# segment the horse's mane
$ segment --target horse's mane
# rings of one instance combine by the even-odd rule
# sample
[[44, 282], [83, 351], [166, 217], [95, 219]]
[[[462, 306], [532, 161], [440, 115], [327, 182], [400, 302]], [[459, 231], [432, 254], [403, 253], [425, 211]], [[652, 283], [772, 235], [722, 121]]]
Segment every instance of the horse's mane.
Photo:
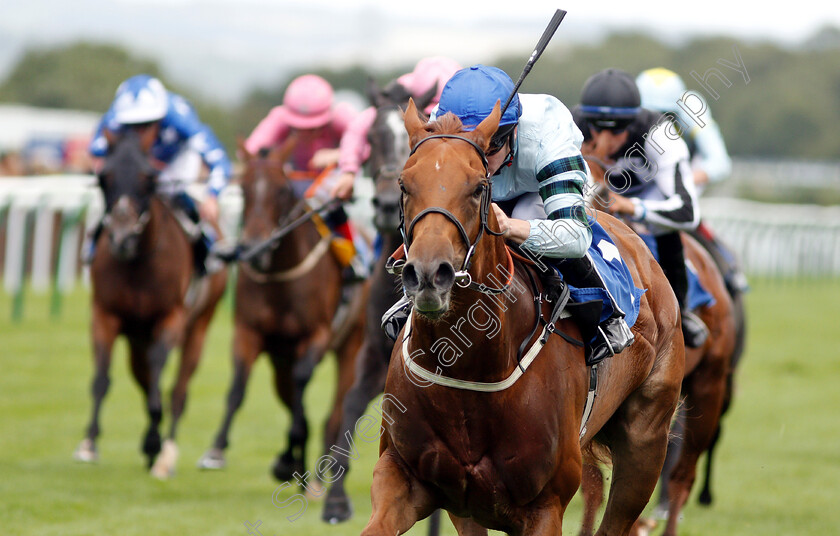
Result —
[[454, 113], [449, 112], [433, 121], [426, 123], [425, 130], [431, 134], [456, 134], [463, 131], [463, 125], [461, 121]]

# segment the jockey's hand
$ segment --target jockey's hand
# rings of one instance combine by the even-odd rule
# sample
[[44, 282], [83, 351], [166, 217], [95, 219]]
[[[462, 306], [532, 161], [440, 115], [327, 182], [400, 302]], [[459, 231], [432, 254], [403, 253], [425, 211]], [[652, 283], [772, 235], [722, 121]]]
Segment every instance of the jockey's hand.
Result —
[[330, 198], [335, 198], [345, 200], [349, 199], [352, 195], [354, 186], [355, 177], [355, 173], [351, 172], [343, 172], [338, 178], [333, 185], [330, 191]]
[[705, 186], [709, 181], [709, 177], [707, 173], [703, 170], [698, 168], [693, 169], [693, 174], [694, 184], [697, 186]]
[[338, 163], [339, 157], [339, 149], [320, 149], [315, 152], [309, 163], [310, 168], [319, 170]]
[[500, 207], [496, 204], [492, 203], [492, 207], [499, 226], [499, 231], [503, 233], [503, 238], [511, 240], [518, 244], [523, 243], [530, 236], [530, 225], [528, 221], [508, 217]]
[[609, 201], [608, 212], [620, 215], [633, 215], [635, 211], [635, 206], [632, 201], [628, 198], [610, 191], [609, 194]]
[[202, 220], [211, 223], [217, 223], [219, 216], [219, 204], [216, 196], [212, 195], [207, 195], [205, 199], [201, 203], [198, 208], [199, 214]]

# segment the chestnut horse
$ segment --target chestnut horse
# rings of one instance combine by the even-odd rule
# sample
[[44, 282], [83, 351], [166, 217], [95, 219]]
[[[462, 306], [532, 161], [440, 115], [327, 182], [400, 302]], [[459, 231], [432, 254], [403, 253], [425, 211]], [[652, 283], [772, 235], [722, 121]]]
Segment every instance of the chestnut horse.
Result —
[[[336, 351], [338, 370], [334, 409], [326, 425], [324, 437], [325, 451], [336, 442], [343, 397], [353, 380], [353, 361], [362, 338], [364, 289], [360, 286], [342, 315], [338, 313], [342, 290], [342, 267], [330, 251], [331, 234], [320, 220], [310, 219], [292, 230], [273, 246], [239, 265], [236, 288], [233, 348], [233, 372], [224, 415], [212, 446], [197, 463], [201, 469], [219, 469], [225, 466], [225, 451], [229, 444], [228, 436], [233, 417], [242, 404], [253, 364], [263, 352], [267, 353], [273, 366], [275, 390], [292, 415], [287, 448], [279, 454], [272, 468], [273, 475], [280, 481], [292, 480], [294, 473], [306, 474], [305, 457], [309, 428], [303, 402], [303, 394], [315, 367], [329, 350]], [[240, 243], [246, 249], [269, 238], [274, 230], [306, 213], [305, 202], [297, 198], [283, 168], [297, 140], [292, 137], [284, 145], [263, 156], [249, 154], [241, 142], [239, 150], [245, 165], [240, 181], [244, 202]]]
[[[668, 486], [668, 520], [664, 535], [675, 536], [680, 511], [687, 500], [696, 475], [696, 466], [700, 455], [707, 450], [716, 436], [724, 401], [729, 395], [729, 378], [733, 355], [743, 347], [739, 342], [735, 307], [716, 264], [708, 252], [687, 233], [681, 233], [686, 259], [696, 270], [701, 284], [714, 298], [714, 303], [699, 308], [696, 312], [709, 329], [709, 336], [701, 348], [685, 348], [685, 375], [682, 387], [680, 412], [684, 414], [684, 429], [678, 432], [681, 441], [678, 456], [663, 485]], [[603, 485], [601, 472], [596, 465], [587, 465], [584, 472], [583, 491], [585, 506], [581, 535], [593, 534], [595, 515], [603, 497]], [[604, 187], [605, 163], [589, 154], [586, 158], [596, 184]], [[609, 209], [609, 203], [600, 195], [594, 198], [597, 206]]]
[[[367, 320], [364, 340], [357, 356], [355, 381], [344, 399], [344, 410], [337, 445], [339, 452], [350, 452], [355, 425], [362, 416], [368, 405], [384, 388], [389, 360], [394, 344], [380, 327], [381, 316], [403, 295], [398, 289], [396, 278], [385, 270], [385, 263], [388, 257], [403, 241], [399, 232], [400, 220], [399, 204], [400, 200], [399, 175], [409, 155], [408, 139], [403, 122], [403, 114], [399, 107], [408, 103], [409, 94], [401, 85], [394, 83], [382, 90], [371, 80], [368, 89], [368, 95], [377, 112], [368, 134], [368, 140], [371, 150], [366, 165], [374, 183], [374, 224], [382, 242], [382, 252], [372, 272], [370, 297], [367, 307]], [[340, 456], [336, 478], [330, 487], [322, 515], [324, 521], [335, 523], [351, 519], [352, 506], [344, 488], [344, 481], [350, 468], [350, 457]], [[430, 101], [437, 87], [433, 87], [430, 93], [419, 101], [421, 109]]]
[[[599, 444], [609, 449], [615, 474], [600, 534], [627, 534], [649, 499], [664, 461], [670, 419], [676, 406], [684, 364], [684, 350], [677, 302], [663, 273], [640, 238], [618, 220], [600, 213], [597, 219], [611, 235], [637, 286], [648, 290], [641, 298], [639, 316], [633, 327], [636, 342], [625, 351], [593, 368], [586, 367], [583, 348], [569, 341], [579, 337], [579, 328], [569, 319], [553, 320], [540, 331], [540, 318], [552, 313], [529, 266], [513, 262], [503, 238], [491, 229], [498, 226], [490, 206], [490, 185], [484, 153], [501, 117], [499, 106], [471, 132], [463, 132], [460, 122], [451, 114], [424, 124], [411, 102], [404, 118], [413, 152], [400, 176], [408, 250], [401, 280], [415, 307], [392, 355], [385, 388], [386, 398], [406, 409], [393, 423], [385, 422], [371, 491], [373, 512], [363, 536], [402, 534], [436, 508], [446, 509], [460, 535], [487, 534], [487, 528], [518, 535], [560, 535], [565, 509], [580, 485], [583, 452]], [[528, 350], [518, 363], [520, 345]]]
[[[104, 231], [100, 236], [91, 268], [92, 291], [92, 335], [95, 369], [92, 386], [93, 410], [86, 437], [75, 452], [75, 457], [82, 461], [95, 461], [98, 456], [95, 442], [100, 432], [99, 411], [110, 384], [109, 371], [113, 345], [118, 335], [125, 335], [129, 343], [132, 373], [145, 395], [150, 422], [141, 446], [154, 476], [164, 479], [174, 473], [177, 456], [176, 428], [186, 403], [188, 382], [199, 363], [207, 328], [226, 285], [226, 271], [222, 270], [204, 278], [188, 293], [193, 272], [193, 252], [187, 237], [170, 208], [155, 192], [157, 172], [150, 162], [149, 153], [158, 133], [156, 125], [137, 129], [130, 129], [119, 135], [107, 133], [109, 150], [98, 179], [105, 201]], [[177, 346], [181, 346], [181, 359], [176, 382], [171, 397], [171, 421], [168, 439], [162, 445], [159, 430], [163, 412], [159, 380], [169, 352]]]

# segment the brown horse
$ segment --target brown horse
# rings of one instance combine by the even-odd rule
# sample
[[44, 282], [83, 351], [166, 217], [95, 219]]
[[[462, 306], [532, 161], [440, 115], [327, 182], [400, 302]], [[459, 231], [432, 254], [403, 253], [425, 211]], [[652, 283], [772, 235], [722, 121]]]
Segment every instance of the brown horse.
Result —
[[[374, 225], [382, 241], [382, 251], [371, 277], [371, 289], [367, 307], [367, 322], [364, 340], [357, 356], [355, 381], [345, 397], [342, 422], [336, 448], [341, 452], [352, 451], [351, 442], [356, 423], [363, 415], [368, 405], [384, 388], [388, 365], [394, 344], [380, 327], [380, 318], [401, 296], [395, 276], [386, 271], [385, 264], [390, 254], [401, 244], [399, 211], [400, 193], [398, 179], [409, 153], [408, 140], [403, 123], [403, 114], [400, 108], [407, 104], [410, 95], [401, 85], [393, 83], [382, 90], [371, 80], [367, 93], [377, 113], [367, 136], [371, 151], [366, 164], [374, 184]], [[325, 501], [322, 519], [330, 523], [344, 522], [352, 517], [352, 504], [344, 489], [344, 481], [350, 469], [350, 457], [337, 457], [339, 469]], [[430, 93], [421, 100], [420, 108], [424, 108], [434, 94], [434, 86]]]
[[[684, 415], [684, 429], [678, 432], [681, 436], [679, 455], [667, 479], [669, 501], [668, 522], [664, 535], [675, 535], [680, 511], [687, 500], [696, 475], [696, 466], [700, 455], [708, 449], [716, 435], [723, 404], [728, 395], [729, 377], [732, 357], [739, 348], [736, 325], [735, 308], [716, 263], [703, 247], [687, 233], [681, 233], [686, 258], [696, 270], [701, 283], [714, 297], [715, 302], [696, 311], [711, 333], [701, 348], [686, 348], [685, 377], [683, 381], [681, 396]], [[580, 535], [592, 534], [597, 510], [603, 497], [602, 475], [597, 466], [592, 465], [585, 468], [583, 483], [585, 511]], [[598, 158], [587, 156], [590, 171], [597, 185], [604, 185], [605, 164]], [[609, 202], [601, 195], [595, 197], [596, 205], [608, 210]]]
[[[212, 446], [198, 462], [199, 468], [218, 469], [224, 467], [229, 431], [234, 414], [241, 407], [252, 366], [263, 351], [269, 355], [274, 371], [275, 391], [293, 415], [287, 449], [278, 455], [271, 471], [278, 480], [287, 481], [306, 472], [305, 452], [309, 428], [303, 404], [303, 394], [315, 367], [329, 350], [337, 351], [338, 375], [333, 413], [327, 423], [324, 439], [326, 452], [337, 440], [342, 400], [353, 379], [353, 361], [361, 340], [364, 321], [362, 312], [366, 289], [360, 286], [343, 314], [338, 314], [342, 288], [342, 267], [329, 250], [330, 232], [310, 219], [290, 231], [279, 243], [239, 265], [236, 289], [233, 350], [233, 375], [228, 393], [225, 414]], [[241, 245], [247, 247], [265, 240], [280, 226], [303, 215], [307, 211], [304, 201], [296, 197], [283, 168], [297, 140], [291, 138], [283, 147], [275, 149], [264, 157], [249, 154], [240, 142], [240, 154], [246, 164], [240, 180], [244, 201]]]
[[[94, 461], [98, 456], [95, 442], [100, 432], [99, 411], [110, 384], [109, 371], [113, 345], [118, 335], [125, 335], [129, 342], [131, 367], [134, 377], [145, 394], [150, 423], [141, 446], [154, 476], [164, 479], [173, 473], [177, 459], [176, 428], [186, 403], [188, 382], [199, 364], [207, 328], [226, 285], [226, 274], [224, 270], [202, 279], [188, 295], [193, 269], [193, 252], [187, 237], [170, 208], [155, 192], [157, 172], [149, 161], [149, 151], [158, 133], [156, 125], [137, 130], [131, 129], [118, 136], [108, 134], [110, 149], [98, 179], [104, 196], [106, 213], [104, 227], [91, 267], [93, 291], [92, 330], [95, 370], [92, 391], [94, 402], [92, 415], [86, 436], [74, 455], [81, 461]], [[159, 380], [169, 352], [177, 346], [181, 346], [181, 359], [177, 379], [171, 395], [171, 421], [168, 439], [162, 445], [159, 430], [163, 412]]]
[[[599, 213], [599, 221], [612, 236], [638, 287], [647, 289], [633, 330], [637, 341], [623, 353], [588, 369], [582, 347], [567, 341], [580, 337], [576, 324], [567, 318], [540, 329], [540, 318], [551, 313], [530, 268], [521, 263], [513, 264], [504, 240], [490, 229], [498, 226], [490, 207], [490, 191], [484, 152], [498, 126], [500, 106], [472, 132], [462, 132], [460, 122], [451, 114], [425, 125], [410, 102], [404, 121], [414, 150], [401, 175], [408, 250], [401, 280], [415, 308], [392, 355], [385, 391], [387, 399], [406, 409], [404, 414], [385, 424], [372, 487], [372, 515], [363, 535], [400, 535], [439, 506], [447, 510], [460, 535], [487, 534], [487, 527], [518, 535], [560, 535], [564, 511], [580, 484], [583, 452], [597, 443], [608, 447], [615, 473], [600, 534], [627, 534], [652, 494], [665, 454], [669, 423], [675, 409], [684, 365], [684, 352], [677, 302], [663, 273], [639, 237], [613, 217]], [[556, 330], [566, 337], [548, 335]]]

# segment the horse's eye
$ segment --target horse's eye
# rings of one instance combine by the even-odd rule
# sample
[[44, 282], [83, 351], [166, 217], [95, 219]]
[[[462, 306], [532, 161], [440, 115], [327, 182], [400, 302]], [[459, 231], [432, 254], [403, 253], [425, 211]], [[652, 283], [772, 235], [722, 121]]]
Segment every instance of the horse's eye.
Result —
[[402, 180], [400, 180], [399, 183], [400, 191], [401, 189], [402, 194], [407, 195], [408, 193], [403, 184]]
[[479, 198], [482, 194], [484, 190], [484, 189], [483, 185], [479, 184], [474, 191], [472, 195], [477, 198]]

